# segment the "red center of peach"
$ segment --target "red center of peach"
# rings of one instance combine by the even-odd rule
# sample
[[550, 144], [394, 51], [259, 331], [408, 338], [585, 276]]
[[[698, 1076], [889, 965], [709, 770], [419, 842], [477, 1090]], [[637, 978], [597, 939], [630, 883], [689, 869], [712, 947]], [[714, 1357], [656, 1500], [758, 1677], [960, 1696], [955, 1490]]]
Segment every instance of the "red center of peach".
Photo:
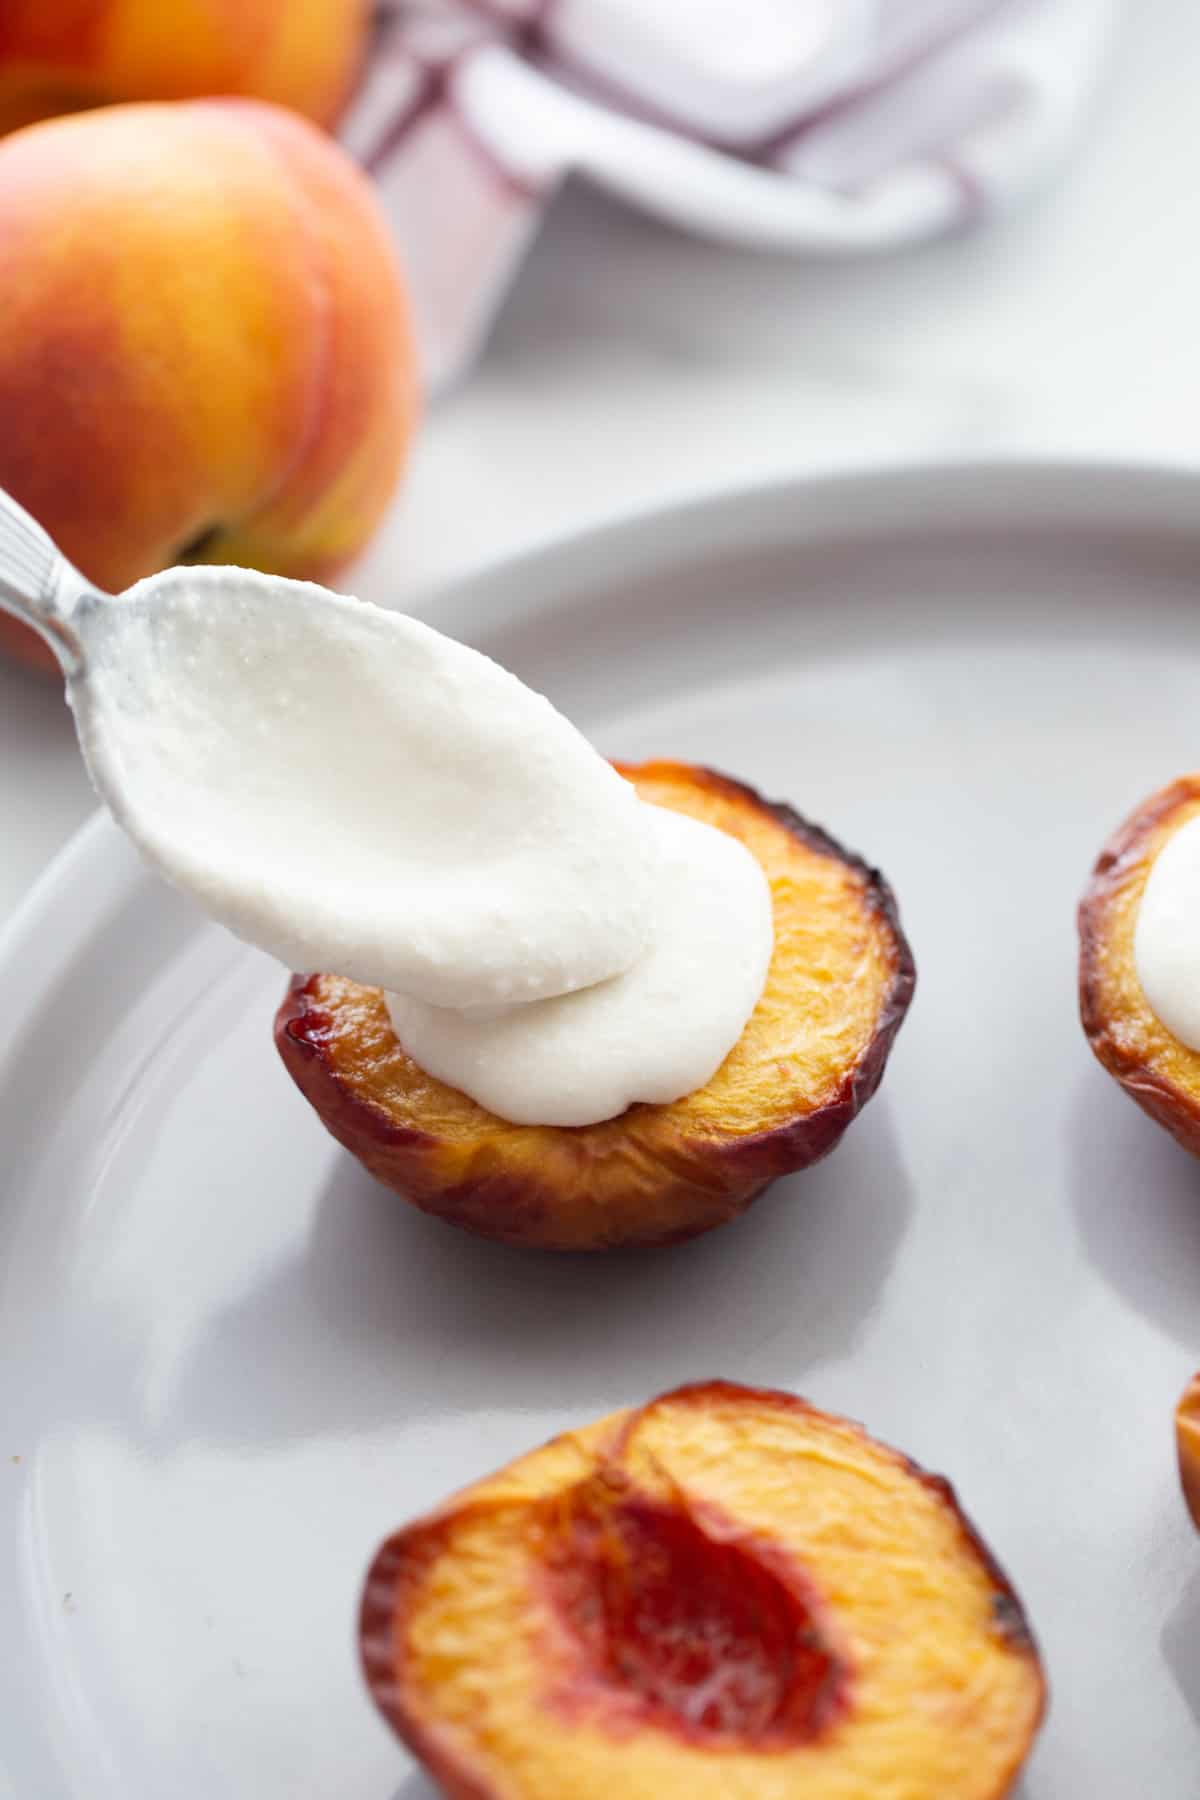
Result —
[[767, 1547], [699, 1519], [684, 1505], [668, 1508], [633, 1499], [604, 1498], [591, 1491], [549, 1528], [548, 1571], [556, 1604], [582, 1654], [582, 1666], [566, 1697], [577, 1703], [602, 1699], [631, 1722], [657, 1724], [693, 1739], [781, 1749], [813, 1739], [842, 1707], [847, 1673], [819, 1627], [803, 1573]]

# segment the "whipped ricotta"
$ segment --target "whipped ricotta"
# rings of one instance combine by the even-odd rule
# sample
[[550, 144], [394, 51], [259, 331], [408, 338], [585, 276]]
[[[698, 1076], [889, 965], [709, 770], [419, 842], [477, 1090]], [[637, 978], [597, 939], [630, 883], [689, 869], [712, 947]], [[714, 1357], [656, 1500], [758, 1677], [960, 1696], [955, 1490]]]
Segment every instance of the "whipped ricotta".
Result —
[[770, 891], [758, 863], [738, 841], [708, 826], [647, 805], [549, 702], [491, 660], [413, 619], [305, 584], [228, 568], [175, 569], [142, 582], [89, 620], [87, 671], [69, 686], [83, 752], [98, 792], [148, 860], [216, 920], [297, 970], [323, 969], [384, 990], [401, 1041], [422, 1067], [513, 1122], [582, 1125], [613, 1116], [634, 1101], [672, 1101], [708, 1081], [739, 1037], [763, 989], [772, 946]]
[[708, 1083], [740, 1036], [764, 986], [773, 943], [770, 891], [759, 864], [737, 839], [671, 810], [647, 806], [658, 840], [662, 888], [656, 929], [648, 950], [623, 974], [579, 991], [476, 1018], [396, 993], [385, 996], [396, 1033], [408, 1053], [426, 1071], [466, 1092], [489, 1110], [514, 1123], [579, 1126], [619, 1115], [634, 1101], [668, 1103]]
[[1200, 816], [1185, 823], [1167, 839], [1151, 866], [1137, 917], [1134, 944], [1135, 963], [1139, 984], [1152, 1011], [1175, 1037], [1192, 1049], [1200, 1049]]

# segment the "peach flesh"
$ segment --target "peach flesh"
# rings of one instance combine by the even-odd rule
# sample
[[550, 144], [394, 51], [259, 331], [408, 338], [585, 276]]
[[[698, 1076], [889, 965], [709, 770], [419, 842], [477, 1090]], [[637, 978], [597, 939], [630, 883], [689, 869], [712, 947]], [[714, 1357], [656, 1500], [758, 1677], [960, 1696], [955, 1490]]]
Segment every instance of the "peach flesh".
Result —
[[710, 1515], [706, 1532], [688, 1513], [584, 1489], [548, 1534], [547, 1579], [562, 1617], [579, 1642], [586, 1670], [560, 1702], [566, 1710], [610, 1698], [618, 1715], [677, 1731], [688, 1740], [762, 1748], [811, 1741], [845, 1704], [849, 1670], [817, 1627], [815, 1598], [800, 1569], [778, 1553], [742, 1547], [727, 1521], [724, 1543]]
[[375, 1557], [362, 1595], [361, 1640], [364, 1674], [382, 1714], [453, 1800], [666, 1800], [677, 1795], [693, 1800], [864, 1800], [999, 1800], [1010, 1791], [1042, 1719], [1046, 1691], [1036, 1649], [1015, 1592], [961, 1511], [951, 1488], [861, 1430], [788, 1394], [711, 1380], [573, 1429], [484, 1479], [392, 1536]]

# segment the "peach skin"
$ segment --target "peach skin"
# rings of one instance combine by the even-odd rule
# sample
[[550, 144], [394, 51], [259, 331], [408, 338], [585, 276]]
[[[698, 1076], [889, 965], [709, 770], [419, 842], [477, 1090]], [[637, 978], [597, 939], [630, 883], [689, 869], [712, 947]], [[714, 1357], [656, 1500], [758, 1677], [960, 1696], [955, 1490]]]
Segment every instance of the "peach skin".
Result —
[[1045, 1685], [1036, 1649], [1014, 1590], [960, 1510], [951, 1487], [850, 1424], [788, 1394], [716, 1381], [688, 1386], [555, 1439], [398, 1532], [378, 1551], [367, 1577], [360, 1615], [361, 1656], [368, 1687], [384, 1717], [451, 1800], [860, 1800], [1001, 1800], [1016, 1778], [1044, 1714]]
[[0, 418], [0, 483], [33, 514], [88, 578], [111, 593], [180, 560], [242, 563], [286, 575], [324, 580], [336, 574], [371, 535], [396, 485], [414, 427], [417, 399], [414, 349], [402, 277], [371, 186], [337, 145], [295, 114], [253, 101], [223, 100], [116, 107], [33, 126], [0, 142]]
[[761, 863], [771, 883], [776, 943], [763, 995], [738, 1043], [706, 1087], [669, 1105], [634, 1105], [618, 1118], [583, 1128], [514, 1126], [422, 1071], [394, 1034], [382, 993], [327, 974], [296, 977], [275, 1021], [277, 1046], [289, 1071], [330, 1132], [375, 1175], [418, 1206], [472, 1232], [516, 1245], [569, 1250], [672, 1243], [712, 1228], [739, 1214], [776, 1177], [805, 1167], [830, 1151], [876, 1088], [912, 995], [915, 972], [890, 889], [881, 876], [792, 811], [713, 771], [667, 761], [621, 769], [647, 801], [692, 815], [741, 839]]
[[5, 0], [0, 7], [0, 134], [60, 113], [119, 102], [231, 95], [258, 98], [286, 105], [327, 127], [335, 123], [348, 97], [364, 53], [369, 0]]

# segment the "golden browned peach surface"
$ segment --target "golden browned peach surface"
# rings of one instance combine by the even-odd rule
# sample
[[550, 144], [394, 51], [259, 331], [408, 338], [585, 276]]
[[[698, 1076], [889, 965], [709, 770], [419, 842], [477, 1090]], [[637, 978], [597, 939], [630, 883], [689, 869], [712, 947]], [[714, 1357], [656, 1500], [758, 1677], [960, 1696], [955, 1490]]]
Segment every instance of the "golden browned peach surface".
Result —
[[763, 996], [738, 1044], [706, 1087], [668, 1106], [636, 1105], [614, 1120], [576, 1129], [511, 1125], [424, 1072], [405, 1052], [392, 1029], [381, 992], [329, 975], [296, 978], [276, 1020], [276, 1042], [291, 1074], [333, 1134], [377, 1176], [419, 1206], [477, 1233], [513, 1243], [568, 1249], [671, 1242], [704, 1231], [740, 1212], [771, 1179], [809, 1164], [831, 1149], [878, 1084], [894, 1037], [911, 998], [915, 974], [891, 894], [883, 878], [791, 811], [714, 772], [677, 763], [655, 762], [623, 770], [646, 800], [692, 815], [743, 840], [771, 880], [776, 944]]
[[375, 1557], [360, 1611], [363, 1667], [376, 1704], [448, 1796], [469, 1800], [889, 1800], [999, 1800], [1014, 1780], [1042, 1717], [1045, 1687], [1036, 1650], [1013, 1590], [959, 1510], [951, 1488], [844, 1420], [823, 1414], [787, 1394], [713, 1382], [686, 1388], [554, 1440], [392, 1537]]
[[1139, 909], [1152, 863], [1168, 837], [1200, 811], [1200, 775], [1185, 775], [1144, 802], [1111, 838], [1098, 859], [1079, 911], [1081, 1020], [1094, 1053], [1130, 1096], [1189, 1150], [1200, 1155], [1200, 1056], [1173, 1036], [1151, 1010], [1139, 984], [1134, 957], [1134, 938]]

